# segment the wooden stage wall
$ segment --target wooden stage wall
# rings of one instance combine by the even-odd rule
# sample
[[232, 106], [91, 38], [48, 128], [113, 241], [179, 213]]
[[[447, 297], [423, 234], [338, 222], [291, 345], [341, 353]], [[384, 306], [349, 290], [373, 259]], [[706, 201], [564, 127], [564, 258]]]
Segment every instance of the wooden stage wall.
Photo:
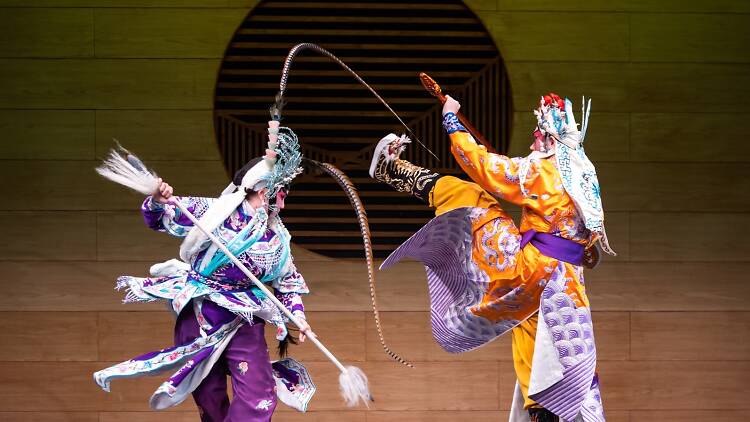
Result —
[[[533, 120], [530, 111], [540, 94], [553, 90], [577, 100], [583, 93], [594, 98], [588, 149], [600, 171], [612, 245], [621, 253], [586, 276], [597, 328], [602, 386], [609, 421], [673, 421], [750, 420], [750, 289], [749, 146], [746, 133], [750, 92], [750, 3], [745, 1], [558, 1], [476, 0], [468, 2], [493, 34], [509, 69], [516, 111], [513, 150], [522, 155]], [[214, 195], [226, 180], [213, 141], [211, 107], [216, 72], [228, 39], [255, 2], [248, 0], [0, 0], [0, 230], [0, 317], [4, 322], [0, 360], [0, 421], [148, 422], [198, 420], [191, 402], [163, 414], [148, 412], [147, 398], [160, 379], [119, 381], [107, 395], [90, 379], [93, 371], [141, 352], [170, 344], [172, 319], [159, 304], [120, 306], [121, 295], [111, 290], [117, 274], [143, 274], [152, 262], [175, 255], [177, 242], [144, 229], [136, 210], [140, 199], [98, 179], [92, 170], [116, 137], [151, 163], [181, 192]], [[320, 261], [300, 250], [296, 259], [315, 293], [306, 301], [312, 326], [343, 360], [359, 365], [369, 374], [376, 401], [370, 410], [345, 410], [337, 395], [333, 370], [309, 344], [292, 350], [310, 365], [320, 388], [308, 416], [280, 410], [275, 421], [501, 421], [507, 413], [514, 381], [508, 338], [464, 356], [451, 356], [436, 348], [426, 330], [428, 319], [423, 270], [409, 263], [379, 276], [385, 332], [394, 350], [417, 362], [413, 371], [388, 361], [376, 342], [362, 262]]]

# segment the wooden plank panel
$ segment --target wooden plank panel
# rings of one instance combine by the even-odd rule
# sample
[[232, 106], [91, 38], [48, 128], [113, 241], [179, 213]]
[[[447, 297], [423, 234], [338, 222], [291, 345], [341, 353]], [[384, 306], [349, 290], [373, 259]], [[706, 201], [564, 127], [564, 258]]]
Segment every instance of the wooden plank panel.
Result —
[[624, 11], [628, 10], [630, 2], [626, 0], [617, 1], [597, 0], [575, 0], [561, 4], [548, 0], [537, 0], [532, 2], [521, 0], [495, 0], [497, 4], [497, 10], [518, 11], [598, 11], [607, 12]]
[[294, 261], [298, 264], [303, 261], [312, 261], [317, 263], [331, 261], [336, 261], [336, 259], [334, 258], [324, 256], [308, 250], [301, 246], [291, 243], [291, 251]]
[[742, 14], [660, 14], [634, 14], [630, 16], [631, 35], [630, 33], [632, 61], [673, 62], [677, 61], [694, 62], [704, 62], [745, 63], [750, 62], [747, 46], [750, 42], [750, 15]]
[[500, 409], [505, 410], [510, 410], [513, 400], [513, 396], [515, 388], [515, 384], [517, 379], [513, 364], [512, 362], [500, 362], [498, 366], [498, 371], [500, 375], [499, 393]]
[[[352, 422], [366, 422], [366, 413], [362, 411], [309, 411], [305, 413], [283, 411], [284, 404], [280, 402], [273, 417], [274, 422], [307, 422], [311, 421], [320, 422], [337, 422], [341, 421]], [[159, 412], [151, 411], [149, 412], [104, 412], [100, 413], [101, 417], [98, 422], [161, 422], [165, 420], [165, 415]], [[199, 422], [198, 411], [193, 412], [171, 412], [168, 417], [170, 422]]]
[[673, 420], [683, 422], [702, 422], [708, 420], [714, 420], [720, 418], [731, 421], [737, 421], [750, 420], [750, 411], [731, 411], [722, 409], [720, 410], [713, 410], [701, 411], [691, 410], [687, 411], [681, 410], [637, 410], [631, 411], [632, 421], [658, 421]]
[[646, 112], [692, 112], [699, 110], [706, 112], [734, 112], [741, 108], [741, 98], [750, 94], [750, 68], [743, 64], [648, 63], [556, 62], [554, 66], [541, 66], [537, 63], [516, 61], [506, 63], [513, 88], [514, 109], [519, 111], [530, 110], [536, 106], [539, 96], [551, 91], [575, 99], [585, 95], [593, 99], [592, 112], [604, 111], [615, 112], [631, 111]]
[[[618, 1], [596, 0], [579, 0], [562, 3], [549, 0], [531, 2], [523, 0], [468, 0], [464, 2], [481, 17], [485, 11], [503, 10], [514, 11], [571, 11], [575, 12], [592, 11], [620, 12], [633, 11], [647, 12], [742, 13], [750, 12], [750, 7], [746, 3], [729, 0], [723, 0], [711, 2], [698, 1], [664, 0], [655, 1], [647, 0], [626, 0]], [[150, 8], [219, 8], [224, 7], [253, 8], [259, 0], [160, 0], [156, 1], [144, 0], [66, 0], [62, 3], [58, 0], [38, 0], [31, 4], [23, 0], [0, 0], [0, 7], [127, 7]]]
[[633, 312], [632, 317], [631, 351], [633, 360], [717, 360], [721, 361], [748, 360], [750, 356], [750, 312]]
[[[597, 352], [597, 358], [600, 361], [617, 360], [626, 360], [630, 358], [630, 322], [629, 313], [625, 312], [611, 312], [593, 311], [593, 319]], [[597, 304], [593, 302], [594, 309], [598, 309]]]
[[627, 69], [630, 99], [627, 109], [639, 112], [735, 112], [742, 109], [743, 98], [750, 94], [750, 66], [743, 64], [700, 64], [678, 63], [663, 64], [651, 63], [636, 63]]
[[0, 159], [78, 160], [89, 160], [94, 158], [94, 115], [93, 111], [51, 110], [3, 110], [0, 114], [0, 132], [4, 141], [0, 144]]
[[733, 410], [747, 410], [746, 391], [746, 378], [750, 370], [750, 362], [720, 362], [698, 361], [680, 362], [676, 361], [640, 362], [624, 362], [603, 362], [599, 364], [600, 381], [606, 408], [613, 410], [659, 410], [664, 409], [687, 410], [708, 410], [712, 409]]
[[506, 62], [509, 78], [513, 93], [513, 110], [527, 112], [534, 109], [538, 106], [539, 98], [551, 91], [563, 96], [573, 99], [578, 102], [582, 95], [592, 98], [592, 113], [603, 112], [619, 112], [628, 111], [627, 105], [630, 97], [628, 82], [626, 75], [630, 64], [621, 63], [565, 62], [556, 62], [552, 65], [540, 65], [538, 62]]
[[246, 14], [246, 9], [111, 9], [102, 8], [95, 9], [96, 39], [96, 57], [155, 58], [159, 57], [176, 58], [222, 58], [235, 28], [241, 23]]
[[750, 162], [750, 145], [744, 142], [737, 142], [737, 134], [744, 130], [744, 122], [750, 119], [750, 114], [744, 113], [713, 114], [705, 113], [633, 113], [630, 118], [631, 122], [631, 156], [634, 161], [661, 161], [720, 162]]
[[49, 60], [13, 59], [0, 59], [0, 108], [64, 108], [68, 109], [117, 108], [211, 109], [216, 74], [219, 60], [182, 59], [116, 60], [112, 59], [88, 60], [64, 59]]
[[[594, 270], [586, 271], [586, 286], [594, 311], [750, 311], [750, 303], [745, 299], [750, 293], [750, 286], [746, 281], [750, 263], [689, 263], [672, 264], [640, 262], [636, 263], [604, 263]], [[163, 310], [163, 304], [159, 303], [121, 305], [123, 293], [113, 290], [115, 279], [121, 275], [146, 276], [152, 261], [140, 262], [33, 262], [0, 262], [0, 273], [14, 283], [0, 283], [0, 294], [7, 300], [0, 302], [0, 311], [114, 311]], [[304, 299], [307, 310], [318, 312], [365, 311], [370, 319], [370, 300], [364, 265], [357, 261], [330, 261], [319, 263], [302, 261], [298, 264], [313, 292]], [[427, 312], [429, 308], [424, 270], [421, 265], [411, 262], [399, 265], [397, 270], [378, 273], [379, 310], [384, 311]]]
[[[99, 359], [109, 361], [122, 361], [147, 352], [171, 346], [173, 341], [174, 318], [170, 312], [103, 312], [99, 314]], [[321, 312], [309, 311], [307, 314], [308, 320], [313, 329], [338, 358], [344, 361], [365, 361], [365, 315], [361, 312]], [[306, 362], [327, 360], [314, 346], [306, 342], [289, 348], [290, 354], [297, 359]], [[275, 359], [276, 347], [275, 330], [269, 326], [266, 330], [266, 339], [273, 359]], [[143, 333], [149, 333], [148, 337]]]
[[[16, 182], [0, 185], [0, 196], [7, 198], [0, 207], [6, 210], [125, 210], [134, 211], [140, 209], [144, 196], [100, 177], [94, 170], [102, 161], [72, 161], [5, 160], [0, 168], [0, 178]], [[226, 185], [228, 178], [220, 162], [216, 161], [147, 161], [146, 164], [172, 185], [178, 194], [187, 193], [198, 196], [218, 196]]]
[[134, 211], [129, 213], [119, 212], [100, 212], [97, 219], [97, 235], [99, 240], [97, 244], [97, 256], [102, 260], [112, 261], [123, 260], [135, 260], [159, 262], [178, 257], [179, 246], [182, 239], [163, 233], [154, 231], [145, 226], [143, 218], [139, 212]]
[[649, 311], [749, 311], [750, 306], [745, 298], [750, 294], [750, 287], [746, 282], [750, 264], [744, 263], [701, 263], [683, 262], [678, 264], [657, 262], [653, 263], [613, 263], [603, 264], [593, 270], [586, 271], [586, 288], [594, 310]]
[[[510, 61], [538, 60], [543, 61], [627, 61], [629, 57], [629, 17], [624, 14], [576, 13], [561, 20], [558, 13], [525, 13], [521, 12], [507, 13], [483, 13], [483, 22], [500, 49], [503, 59]], [[556, 34], [555, 42], [551, 44], [548, 33]], [[540, 32], [539, 27], [542, 22], [546, 30]]]
[[15, 8], [5, 10], [0, 15], [0, 26], [3, 30], [0, 36], [0, 57], [92, 57], [94, 53], [94, 42], [93, 11], [89, 9], [64, 9]]
[[631, 260], [643, 261], [746, 261], [750, 255], [750, 214], [742, 213], [729, 214], [711, 213], [632, 213], [631, 218]]
[[[146, 411], [142, 412], [99, 412], [100, 417], [98, 422], [160, 422], [164, 420], [165, 416], [163, 413], [155, 411]], [[197, 410], [190, 412], [171, 412], [168, 416], [170, 422], [196, 422], [200, 421], [199, 412]], [[188, 401], [192, 401], [190, 398]]]
[[[307, 320], [314, 331], [324, 343], [341, 361], [352, 362], [365, 362], [366, 350], [365, 340], [366, 336], [365, 330], [366, 320], [370, 316], [362, 312], [321, 312], [306, 305], [306, 312]], [[307, 341], [296, 345], [290, 345], [289, 354], [300, 361], [307, 362], [329, 362], [326, 358], [311, 342]], [[269, 327], [266, 331], [266, 338], [271, 350], [272, 355], [275, 356], [276, 350], [275, 330]], [[307, 295], [303, 300], [307, 302]], [[298, 336], [294, 331], [293, 335]]]
[[461, 421], [484, 422], [494, 422], [507, 420], [509, 412], [505, 411], [371, 411], [367, 413], [367, 422], [391, 422], [395, 421], [402, 422], [448, 422]]
[[99, 417], [99, 413], [95, 412], [37, 412], [31, 411], [29, 412], [0, 412], [0, 419], [6, 422], [100, 422]]
[[[163, 310], [154, 312], [102, 312], [98, 314], [98, 320], [99, 330], [97, 340], [99, 353], [98, 359], [102, 361], [123, 361], [148, 352], [162, 349], [174, 345], [173, 337], [175, 318], [172, 313], [162, 306]], [[113, 310], [119, 309], [113, 306]]]
[[582, 11], [637, 12], [671, 12], [682, 13], [691, 12], [744, 13], [750, 12], [750, 5], [732, 0], [721, 0], [709, 2], [697, 0], [686, 1], [682, 0], [620, 0], [616, 1], [608, 0], [575, 0], [562, 3], [551, 0], [537, 0], [533, 2], [526, 0], [497, 0], [497, 10], [512, 10], [527, 11], [531, 10], [542, 11], [559, 11], [578, 12]]
[[0, 361], [93, 361], [97, 359], [97, 318], [95, 313], [89, 312], [1, 312], [0, 317], [5, 321], [14, 321], [10, 324], [6, 324], [3, 346], [0, 350]]
[[4, 241], [0, 247], [0, 260], [91, 260], [96, 258], [96, 216], [92, 212], [16, 212], [0, 211], [0, 228], [2, 228]]
[[[62, 363], [52, 362], [9, 362], [0, 364], [0, 407], [5, 411], [33, 411], [56, 412], [61, 411], [78, 412], [101, 411], [149, 411], [148, 398], [163, 380], [158, 378], [146, 378], [134, 380], [117, 380], [112, 387], [112, 393], [104, 393], [92, 379], [92, 373], [113, 363], [110, 362]], [[195, 408], [192, 401], [188, 400], [182, 404], [163, 412], [184, 412]]]
[[[630, 157], [629, 145], [631, 136], [630, 131], [630, 115], [626, 113], [602, 113], [592, 114], [592, 122], [588, 131], [585, 145], [587, 155], [595, 165], [604, 162], [613, 162], [629, 161]], [[510, 156], [525, 156], [529, 154], [529, 147], [532, 142], [532, 133], [537, 123], [536, 118], [530, 110], [522, 112], [515, 112], [513, 118], [513, 131], [510, 146]], [[580, 121], [579, 115], [576, 108], [576, 116]]]
[[285, 411], [290, 409], [280, 402], [273, 417], [273, 422], [307, 422], [311, 421], [320, 422], [339, 422], [343, 421], [350, 422], [363, 422], [367, 421], [367, 412], [363, 410], [359, 410], [349, 411], [345, 410], [339, 411], [309, 411], [305, 413], [294, 411]]
[[31, 7], [46, 8], [50, 7], [61, 8], [66, 7], [75, 8], [79, 7], [116, 8], [208, 8], [239, 7], [251, 7], [258, 3], [258, 0], [37, 0], [30, 4], [25, 0], [0, 0], [0, 7]]
[[160, 160], [164, 161], [177, 160], [195, 161], [199, 160], [220, 161], [221, 159], [214, 136], [213, 119], [211, 110], [194, 111], [190, 110], [97, 110], [96, 115], [96, 155], [102, 157], [114, 146], [113, 139], [117, 140], [144, 160]]
[[0, 271], [7, 280], [13, 280], [13, 283], [0, 283], [0, 292], [7, 299], [0, 302], [0, 311], [71, 311], [160, 310], [164, 309], [163, 303], [132, 304], [122, 305], [123, 293], [114, 290], [116, 278], [121, 275], [131, 275], [142, 276], [147, 274], [150, 263], [137, 263], [129, 262], [121, 263], [77, 261], [63, 262], [48, 262], [0, 262]]
[[[382, 312], [380, 316], [387, 343], [392, 350], [407, 360], [424, 362], [443, 361], [512, 361], [511, 342], [511, 334], [507, 333], [491, 343], [471, 352], [456, 354], [448, 353], [439, 346], [432, 337], [429, 312]], [[629, 357], [630, 318], [628, 312], [594, 312], [594, 320], [599, 360], [623, 360]], [[384, 353], [378, 338], [373, 317], [367, 314], [367, 361], [391, 361], [390, 357]]]
[[[371, 411], [455, 410], [499, 411], [498, 393], [499, 373], [496, 362], [448, 362], [434, 363], [420, 362], [418, 368], [410, 369], [398, 364], [364, 363], [359, 367], [368, 375], [371, 392], [375, 401], [369, 404]], [[307, 365], [318, 388], [316, 395], [309, 408], [313, 411], [346, 409], [338, 392], [338, 371], [331, 363], [314, 362]], [[477, 378], [471, 374], [482, 374], [482, 388], [477, 388]], [[450, 388], [443, 387], [449, 384]]]
[[[624, 211], [679, 212], [685, 210], [688, 203], [690, 212], [737, 212], [750, 208], [750, 199], [736, 193], [744, 190], [746, 186], [746, 176], [750, 170], [750, 164], [742, 163], [673, 163], [602, 163], [597, 166], [597, 172], [602, 188], [602, 195], [606, 210], [615, 211]], [[688, 189], [678, 189], [677, 186], [684, 186]]]
[[[311, 289], [311, 294], [305, 298], [305, 304], [310, 310], [323, 311], [366, 311], [371, 309], [366, 266], [363, 261], [333, 261], [327, 265], [309, 261], [297, 262], [298, 270], [302, 273]], [[397, 310], [408, 311], [423, 311], [429, 309], [424, 266], [415, 262], [401, 263], [397, 268], [386, 271], [377, 271], [376, 276], [378, 306], [381, 311]]]
[[[602, 262], [624, 262], [630, 260], [630, 224], [629, 213], [621, 212], [607, 211], [605, 217], [605, 224], [610, 245], [618, 255], [614, 256], [603, 254]], [[605, 210], [609, 210], [609, 203], [605, 192], [604, 204]]]
[[636, 420], [631, 418], [631, 412], [627, 411], [612, 411], [608, 410], [605, 403], [605, 414], [607, 421], [612, 422], [630, 422]]
[[5, 160], [0, 168], [0, 177], [4, 180], [14, 180], [14, 183], [0, 184], [0, 196], [7, 198], [0, 207], [6, 210], [72, 210], [95, 209], [97, 201], [97, 184], [104, 184], [93, 170], [99, 162], [93, 161], [47, 161], [25, 160]]

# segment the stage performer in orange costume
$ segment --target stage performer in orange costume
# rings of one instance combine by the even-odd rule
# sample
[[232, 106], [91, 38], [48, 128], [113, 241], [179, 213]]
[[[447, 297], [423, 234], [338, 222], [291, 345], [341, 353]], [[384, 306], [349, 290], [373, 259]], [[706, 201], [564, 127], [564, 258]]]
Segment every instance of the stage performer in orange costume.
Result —
[[[461, 104], [448, 96], [443, 108], [443, 124], [450, 138], [452, 154], [473, 183], [450, 176], [443, 176], [398, 158], [410, 140], [391, 134], [382, 139], [376, 148], [370, 169], [372, 177], [419, 198], [435, 208], [436, 217], [398, 248], [380, 267], [388, 268], [407, 256], [422, 261], [427, 269], [433, 335], [438, 343], [449, 352], [458, 353], [476, 349], [510, 330], [512, 337], [513, 357], [517, 380], [510, 421], [571, 421], [598, 422], [604, 420], [596, 368], [596, 350], [589, 303], [584, 286], [583, 266], [592, 266], [598, 258], [597, 244], [605, 253], [614, 254], [608, 244], [604, 226], [604, 216], [595, 168], [586, 156], [583, 146], [590, 108], [584, 111], [580, 131], [574, 119], [571, 102], [551, 93], [543, 97], [535, 113], [538, 122], [528, 157], [512, 158], [489, 152], [475, 141], [456, 116]], [[498, 199], [522, 206], [521, 225], [517, 227]]]

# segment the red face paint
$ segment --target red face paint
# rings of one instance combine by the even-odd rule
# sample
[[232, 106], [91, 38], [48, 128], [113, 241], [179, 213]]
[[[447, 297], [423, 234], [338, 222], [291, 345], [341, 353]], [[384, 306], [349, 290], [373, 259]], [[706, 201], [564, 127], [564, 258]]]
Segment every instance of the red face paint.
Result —
[[542, 151], [544, 150], [544, 146], [545, 138], [544, 134], [537, 128], [533, 133], [534, 141], [532, 145], [530, 147], [531, 150], [538, 151]]
[[276, 196], [276, 204], [279, 210], [283, 209], [285, 205], [284, 201], [287, 195], [287, 193], [282, 191], [279, 191]]

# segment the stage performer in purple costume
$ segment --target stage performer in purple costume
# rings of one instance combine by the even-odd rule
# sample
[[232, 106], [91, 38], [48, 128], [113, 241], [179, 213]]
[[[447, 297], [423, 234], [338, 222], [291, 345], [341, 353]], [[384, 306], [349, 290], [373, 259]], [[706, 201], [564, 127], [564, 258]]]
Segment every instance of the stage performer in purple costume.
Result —
[[[551, 94], [543, 97], [535, 113], [538, 121], [529, 157], [514, 158], [492, 153], [477, 143], [457, 118], [459, 103], [448, 96], [443, 109], [443, 124], [451, 140], [451, 151], [457, 162], [474, 183], [442, 175], [400, 159], [409, 138], [388, 134], [375, 148], [369, 175], [401, 192], [410, 193], [436, 209], [436, 217], [398, 248], [380, 267], [388, 268], [407, 256], [422, 261], [426, 267], [431, 304], [431, 319], [434, 338], [447, 351], [457, 353], [473, 350], [508, 332], [512, 335], [513, 357], [517, 380], [510, 422], [541, 422], [562, 421], [602, 422], [604, 417], [596, 371], [596, 350], [589, 303], [584, 286], [583, 266], [593, 267], [599, 256], [596, 244], [605, 252], [614, 254], [607, 242], [599, 186], [594, 166], [586, 156], [583, 146], [590, 107], [583, 112], [583, 126], [579, 129], [574, 119], [571, 101]], [[522, 206], [520, 228], [503, 209], [498, 199]]]
[[[108, 392], [110, 380], [156, 374], [177, 368], [173, 375], [156, 390], [149, 401], [153, 409], [163, 409], [180, 403], [192, 393], [203, 421], [248, 422], [270, 421], [278, 400], [304, 412], [316, 389], [303, 365], [290, 358], [271, 363], [263, 331], [266, 323], [274, 325], [282, 357], [290, 338], [283, 313], [200, 231], [169, 200], [172, 195], [172, 187], [161, 181], [158, 193], [145, 199], [141, 209], [147, 226], [151, 229], [184, 238], [180, 251], [180, 258], [151, 266], [151, 278], [123, 276], [118, 279], [117, 288], [127, 290], [125, 302], [165, 300], [176, 315], [174, 346], [140, 356], [94, 373], [95, 381]], [[236, 173], [232, 181], [219, 198], [185, 197], [178, 198], [262, 282], [273, 287], [275, 296], [304, 324], [298, 337], [300, 341], [314, 334], [306, 323], [301, 295], [310, 292], [303, 278], [297, 271], [290, 253], [290, 235], [279, 217], [291, 180], [301, 172], [301, 156], [297, 139], [291, 129], [280, 127], [277, 120], [269, 123], [269, 148], [265, 156], [252, 160]], [[227, 392], [227, 374], [231, 377], [233, 398], [230, 402]]]

